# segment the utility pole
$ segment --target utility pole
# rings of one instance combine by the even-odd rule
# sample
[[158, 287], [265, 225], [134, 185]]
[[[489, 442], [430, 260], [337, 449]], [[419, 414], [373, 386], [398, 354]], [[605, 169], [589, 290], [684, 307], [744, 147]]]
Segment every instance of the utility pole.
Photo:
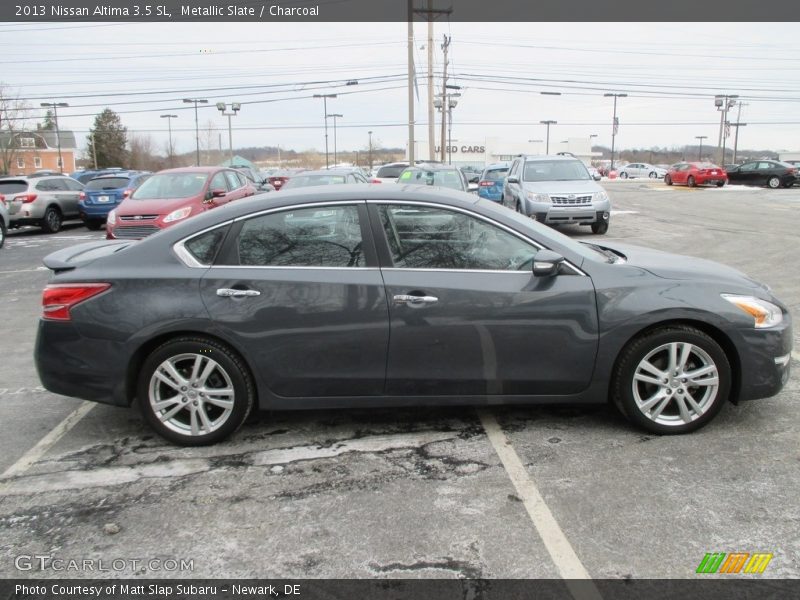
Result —
[[443, 104], [441, 129], [440, 158], [441, 162], [445, 162], [446, 120], [446, 116], [445, 109], [449, 106], [448, 99], [447, 88], [448, 50], [450, 44], [451, 38], [444, 34], [442, 47], [443, 53], [443, 70], [442, 93], [442, 100]]
[[225, 102], [219, 102], [215, 105], [222, 115], [228, 117], [229, 143], [229, 166], [232, 167], [233, 163], [232, 136], [232, 127], [231, 116], [237, 116], [241, 107], [241, 103], [230, 103], [230, 111], [227, 110], [228, 106]]
[[552, 125], [557, 124], [557, 121], [553, 120], [541, 120], [540, 123], [546, 125], [546, 155], [549, 155], [549, 149], [550, 127]]
[[738, 137], [739, 127], [748, 125], [745, 123], [741, 123], [741, 112], [742, 106], [746, 106], [749, 104], [740, 102], [738, 104], [737, 119], [736, 123], [731, 123], [731, 125], [736, 127], [734, 142], [733, 164], [737, 163], [736, 162], [738, 146]]
[[623, 97], [627, 97], [627, 93], [605, 93], [604, 97], [614, 97], [613, 106], [612, 135], [611, 161], [610, 168], [612, 171], [614, 168], [615, 139], [618, 131], [617, 108], [617, 99]]
[[[429, 153], [429, 160], [435, 160], [435, 125], [434, 94], [433, 85], [434, 87], [433, 64], [433, 36], [434, 32], [432, 12], [428, 12], [428, 36], [427, 43], [428, 65], [428, 131]], [[432, 8], [433, 0], [428, 0], [428, 9]]]
[[197, 166], [201, 165], [200, 164], [200, 155], [199, 132], [198, 105], [200, 103], [206, 104], [209, 101], [207, 99], [191, 98], [182, 99], [183, 103], [194, 104], [195, 119], [196, 141], [196, 156]]
[[372, 150], [372, 131], [368, 131], [369, 139], [368, 152], [369, 150], [369, 165], [371, 171], [373, 167]]
[[698, 155], [698, 160], [702, 162], [702, 154], [703, 140], [708, 138], [707, 137], [709, 136], [702, 135], [700, 136], [695, 136], [695, 138], [700, 140], [699, 150]]
[[414, 85], [414, 61], [413, 57], [414, 43], [414, 36], [413, 19], [414, 15], [413, 0], [408, 0], [408, 28], [407, 51], [408, 73], [408, 150], [409, 164], [414, 165]]
[[41, 103], [42, 107], [53, 109], [58, 155], [58, 163], [59, 171], [63, 174], [63, 164], [60, 140], [60, 135], [57, 111], [57, 107], [68, 107], [69, 103], [59, 102], [54, 102], [50, 103]]
[[721, 147], [721, 154], [719, 162], [719, 166], [724, 166], [725, 158], [725, 147], [726, 139], [729, 134], [729, 125], [727, 121], [727, 116], [729, 109], [735, 105], [738, 95], [715, 95], [715, 107], [721, 112], [721, 116], [718, 147]]
[[[173, 160], [174, 153], [172, 136], [171, 125], [171, 120], [178, 117], [178, 115], [170, 114], [160, 115], [160, 118], [166, 118], [168, 121], [168, 130], [169, 132], [168, 143], [169, 159], [170, 167], [174, 167]], [[96, 157], [95, 160], [95, 168], [97, 168], [96, 163]]]
[[334, 165], [335, 167], [338, 161], [337, 156], [337, 135], [336, 131], [337, 127], [337, 118], [341, 118], [344, 116], [341, 114], [329, 114], [325, 116], [333, 119], [334, 124], [333, 128], [334, 132]]
[[322, 98], [324, 106], [324, 116], [325, 146], [325, 150], [326, 168], [330, 167], [329, 166], [328, 138], [327, 123], [328, 116], [327, 109], [327, 98], [337, 98], [337, 94], [314, 94], [313, 97], [316, 98]]

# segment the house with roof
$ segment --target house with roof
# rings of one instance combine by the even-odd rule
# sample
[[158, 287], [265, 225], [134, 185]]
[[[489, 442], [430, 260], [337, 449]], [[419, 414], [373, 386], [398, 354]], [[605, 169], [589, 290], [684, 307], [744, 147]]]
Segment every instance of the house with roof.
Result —
[[[65, 173], [76, 171], [75, 158], [77, 147], [74, 132], [61, 130], [58, 134], [53, 130], [40, 129], [10, 132], [6, 131], [0, 131], [0, 173], [12, 175], [28, 175], [40, 170], [61, 171]], [[59, 162], [59, 145], [61, 160]]]

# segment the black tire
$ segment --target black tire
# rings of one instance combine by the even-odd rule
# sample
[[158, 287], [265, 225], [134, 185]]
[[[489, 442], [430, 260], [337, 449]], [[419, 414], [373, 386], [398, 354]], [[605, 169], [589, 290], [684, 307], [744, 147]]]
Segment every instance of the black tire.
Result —
[[725, 182], [723, 181], [717, 182], [717, 187], [723, 187], [725, 184]]
[[[675, 325], [660, 328], [640, 336], [628, 343], [619, 356], [612, 375], [611, 399], [624, 415], [633, 423], [650, 432], [658, 434], [681, 434], [697, 430], [704, 426], [716, 416], [729, 396], [732, 378], [730, 364], [724, 351], [710, 336], [692, 327]], [[669, 358], [669, 350], [664, 348], [673, 343], [690, 345], [692, 349], [685, 366], [679, 367], [680, 371], [666, 372]], [[714, 389], [710, 383], [691, 386], [692, 379], [703, 381], [702, 376], [685, 378], [679, 376], [711, 365], [715, 366], [717, 383]], [[663, 372], [664, 380], [648, 369], [643, 369], [656, 383], [635, 380], [634, 376], [647, 357], [649, 365]], [[659, 415], [647, 415], [647, 402], [656, 402], [649, 407], [657, 410], [660, 404], [665, 403]], [[680, 415], [680, 403], [684, 405], [690, 418], [688, 422]], [[689, 396], [702, 412], [698, 413], [686, 400]], [[683, 348], [677, 347], [676, 356], [680, 359]], [[669, 392], [669, 397], [661, 395]], [[698, 398], [706, 394], [708, 398]], [[639, 402], [645, 405], [642, 409]]]
[[629, 177], [628, 173], [623, 171], [623, 172], [620, 173], [619, 176], [621, 179], [626, 179]]
[[649, 174], [649, 178], [652, 179], [657, 179], [658, 177], [657, 173], [655, 172], [650, 172]]
[[104, 222], [99, 220], [87, 220], [83, 222], [89, 230], [95, 231], [99, 230], [104, 226]]
[[522, 210], [520, 201], [518, 199], [515, 204], [515, 209], [517, 213], [524, 214]]
[[591, 229], [594, 234], [602, 235], [606, 233], [608, 230], [609, 225], [608, 221], [598, 221], [591, 224]]
[[664, 179], [665, 183], [669, 186], [673, 185], [673, 182], [669, 174], [667, 174]]
[[1, 217], [0, 220], [0, 248], [2, 248], [4, 244], [7, 232], [7, 229], [4, 221]]
[[696, 187], [696, 182], [694, 177], [690, 175], [687, 180], [687, 186], [690, 187]]
[[49, 233], [57, 233], [61, 229], [63, 218], [59, 209], [55, 206], [51, 206], [46, 209], [41, 222], [41, 227], [44, 232]]
[[[197, 446], [213, 444], [231, 435], [244, 423], [254, 404], [255, 387], [244, 361], [227, 346], [216, 341], [200, 337], [181, 337], [169, 341], [156, 348], [145, 360], [140, 372], [137, 390], [137, 397], [144, 417], [157, 433], [171, 442], [186, 446]], [[155, 377], [156, 371], [166, 365], [172, 366], [181, 379], [169, 374], [170, 384]], [[205, 371], [206, 367], [212, 370], [201, 380], [203, 373], [197, 374], [197, 370]], [[232, 393], [222, 393], [221, 389], [233, 389]], [[159, 408], [155, 405], [159, 401], [165, 405]]]
[[776, 189], [780, 187], [780, 179], [776, 176], [771, 176], [767, 181], [767, 186], [772, 189]]

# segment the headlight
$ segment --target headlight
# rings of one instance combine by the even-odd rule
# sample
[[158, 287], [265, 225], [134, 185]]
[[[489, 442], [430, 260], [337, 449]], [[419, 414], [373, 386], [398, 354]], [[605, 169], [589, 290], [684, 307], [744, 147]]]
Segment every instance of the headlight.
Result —
[[107, 224], [111, 225], [115, 225], [116, 223], [116, 212], [117, 211], [113, 210], [108, 213], [107, 218]]
[[608, 201], [608, 196], [606, 192], [602, 191], [603, 192], [599, 192], [594, 195], [594, 201], [597, 202], [601, 202]]
[[755, 328], [768, 328], [776, 326], [782, 322], [782, 310], [774, 304], [756, 297], [727, 294], [721, 294], [722, 298], [733, 304], [739, 309], [753, 317]]
[[164, 218], [164, 223], [168, 223], [180, 220], [185, 218], [189, 216], [192, 210], [190, 206], [188, 206], [183, 208], [175, 210], [168, 215]]
[[535, 193], [531, 191], [526, 191], [526, 195], [529, 200], [533, 202], [545, 203], [550, 202], [550, 198], [547, 194]]

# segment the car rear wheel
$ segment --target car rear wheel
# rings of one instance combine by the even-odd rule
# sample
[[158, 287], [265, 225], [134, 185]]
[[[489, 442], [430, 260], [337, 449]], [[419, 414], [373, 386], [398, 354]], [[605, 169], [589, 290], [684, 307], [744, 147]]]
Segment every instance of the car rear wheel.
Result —
[[658, 174], [655, 172], [650, 172], [649, 174], [649, 178], [652, 179], [654, 179], [658, 178]]
[[241, 426], [252, 409], [255, 392], [251, 377], [243, 361], [230, 348], [213, 340], [196, 337], [180, 337], [161, 345], [148, 356], [142, 368], [138, 384], [138, 399], [145, 418], [157, 433], [168, 440], [181, 445], [194, 446], [213, 444], [229, 436]]
[[57, 233], [61, 228], [63, 219], [59, 209], [53, 206], [49, 206], [46, 210], [41, 223], [41, 228], [47, 233]]
[[666, 185], [670, 186], [674, 183], [673, 182], [669, 174], [666, 174], [664, 178]]
[[688, 187], [696, 187], [696, 182], [694, 177], [693, 176], [689, 176], [687, 180], [687, 183]]
[[619, 176], [621, 179], [626, 179], [629, 177], [628, 173], [623, 171], [623, 172], [620, 173]]
[[767, 180], [767, 184], [769, 188], [773, 189], [777, 189], [780, 185], [780, 179], [776, 176], [772, 176]]
[[647, 430], [659, 434], [674, 434], [687, 433], [701, 428], [714, 418], [728, 397], [731, 385], [731, 367], [723, 350], [711, 337], [694, 328], [685, 326], [670, 326], [657, 329], [635, 339], [622, 351], [613, 375], [611, 393], [612, 399], [629, 420]]

